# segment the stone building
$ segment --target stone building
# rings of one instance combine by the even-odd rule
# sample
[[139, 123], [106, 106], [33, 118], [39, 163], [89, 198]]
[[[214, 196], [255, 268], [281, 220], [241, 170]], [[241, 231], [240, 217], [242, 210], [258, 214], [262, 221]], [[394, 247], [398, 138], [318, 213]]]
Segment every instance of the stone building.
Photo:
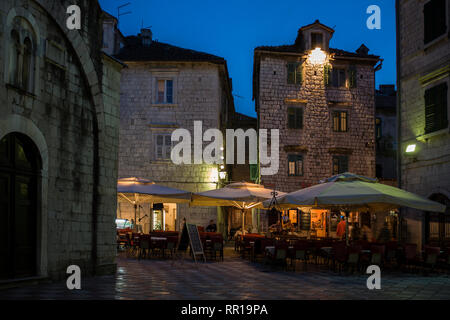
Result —
[[[0, 5], [0, 236], [0, 280], [13, 281], [23, 278], [46, 278], [59, 279], [66, 276], [66, 268], [71, 265], [78, 265], [83, 275], [115, 271], [115, 226], [117, 163], [119, 125], [118, 120], [120, 73], [122, 65], [101, 52], [101, 10], [97, 1], [21, 0], [1, 0]], [[66, 25], [67, 9], [71, 4], [79, 4], [82, 13], [81, 30], [69, 30]]]
[[449, 112], [450, 52], [449, 30], [450, 22], [450, 0], [433, 0], [427, 1], [411, 0], [409, 1], [397, 1], [397, 67], [399, 145], [399, 187], [447, 205], [447, 211], [440, 214], [409, 209], [403, 211], [404, 220], [402, 230], [402, 235], [406, 241], [418, 243], [419, 247], [425, 244], [444, 246], [450, 246], [450, 151]]
[[396, 176], [397, 176], [396, 158], [397, 140], [397, 125], [396, 102], [396, 94], [395, 85], [380, 85], [379, 90], [376, 91], [375, 102], [376, 109], [375, 122], [376, 156], [376, 177], [382, 182], [393, 186], [397, 186]]
[[[149, 179], [159, 184], [194, 192], [204, 191], [217, 188], [219, 184], [219, 176], [220, 164], [185, 164], [175, 165], [170, 158], [172, 146], [171, 135], [175, 129], [187, 129], [191, 135], [192, 146], [194, 142], [194, 122], [199, 121], [202, 126], [200, 134], [210, 128], [224, 129], [234, 111], [231, 83], [228, 73], [226, 61], [220, 57], [205, 53], [178, 47], [153, 40], [151, 29], [143, 29], [139, 35], [126, 37], [123, 49], [114, 56], [126, 63], [128, 68], [122, 70], [121, 93], [119, 177], [135, 176]], [[207, 227], [210, 218], [217, 222], [219, 230], [224, 230], [224, 215], [222, 210], [215, 207], [202, 207], [190, 208], [186, 204], [143, 204], [140, 213], [140, 221], [136, 222], [142, 226], [144, 232], [157, 229], [178, 230], [185, 217], [188, 222]], [[134, 206], [120, 203], [117, 216], [131, 220], [134, 216]]]
[[362, 45], [355, 53], [328, 47], [335, 31], [317, 21], [312, 24], [300, 28], [294, 44], [277, 46], [259, 46], [254, 51], [254, 63], [253, 86], [259, 129], [279, 129], [280, 139], [279, 153], [280, 157], [278, 174], [260, 177], [262, 184], [271, 185], [284, 192], [289, 192], [318, 183], [320, 180], [335, 174], [348, 171], [367, 176], [375, 177], [375, 73], [381, 66], [379, 57], [368, 53], [369, 49]]

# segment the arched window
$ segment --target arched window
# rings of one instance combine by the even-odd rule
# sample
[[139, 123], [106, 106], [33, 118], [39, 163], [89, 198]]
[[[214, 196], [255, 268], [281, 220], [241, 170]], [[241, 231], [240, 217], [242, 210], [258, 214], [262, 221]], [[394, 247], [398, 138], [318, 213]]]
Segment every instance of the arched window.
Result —
[[22, 88], [29, 92], [33, 92], [34, 64], [34, 60], [32, 44], [31, 40], [27, 37], [24, 42], [23, 49], [22, 75]]
[[10, 49], [9, 56], [9, 82], [14, 85], [18, 86], [19, 84], [19, 72], [20, 50], [20, 39], [19, 34], [16, 30], [12, 30], [11, 33]]

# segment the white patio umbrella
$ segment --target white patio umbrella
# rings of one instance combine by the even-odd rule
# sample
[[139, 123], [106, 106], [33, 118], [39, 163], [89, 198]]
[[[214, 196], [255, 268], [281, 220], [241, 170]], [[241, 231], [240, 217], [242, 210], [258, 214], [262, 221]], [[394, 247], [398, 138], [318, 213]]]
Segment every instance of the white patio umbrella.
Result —
[[183, 190], [172, 188], [157, 184], [149, 180], [135, 177], [128, 178], [123, 178], [118, 180], [117, 189], [119, 202], [128, 202], [134, 205], [135, 215], [135, 226], [136, 224], [136, 210], [138, 205], [142, 203], [162, 203], [166, 202], [173, 203], [189, 203], [191, 197], [191, 193]]
[[234, 183], [228, 185], [223, 188], [211, 190], [205, 192], [195, 193], [192, 194], [191, 206], [232, 206], [242, 210], [242, 229], [244, 233], [244, 214], [245, 210], [253, 208], [261, 204], [262, 201], [273, 198], [274, 192], [278, 195], [284, 195], [285, 193], [266, 188], [262, 185], [245, 182], [240, 182]]
[[[407, 191], [387, 185], [379, 183], [377, 179], [370, 178], [350, 173], [344, 173], [329, 178], [317, 185], [290, 193], [277, 197], [277, 206], [281, 208], [307, 207], [321, 209], [330, 209], [335, 208], [346, 212], [362, 210], [376, 212], [390, 210], [402, 207], [408, 207], [421, 210], [440, 212], [444, 212], [446, 207], [438, 202], [432, 201]], [[265, 208], [270, 206], [269, 201], [266, 201], [262, 204]], [[348, 243], [348, 223], [346, 223], [346, 235]]]

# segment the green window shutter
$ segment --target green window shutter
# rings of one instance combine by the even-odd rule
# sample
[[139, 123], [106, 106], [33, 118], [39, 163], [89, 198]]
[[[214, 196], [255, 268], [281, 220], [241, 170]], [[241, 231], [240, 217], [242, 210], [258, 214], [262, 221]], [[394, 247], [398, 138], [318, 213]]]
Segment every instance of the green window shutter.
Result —
[[303, 71], [302, 73], [303, 68], [301, 64], [302, 63], [297, 63], [295, 69], [295, 83], [301, 85], [303, 81]]
[[434, 88], [425, 91], [425, 133], [429, 133], [435, 131], [436, 123], [435, 125], [436, 112], [435, 110], [436, 108], [434, 96]]
[[350, 66], [348, 73], [349, 75], [349, 84], [350, 88], [356, 88], [357, 86], [357, 70], [355, 66]]
[[250, 180], [255, 181], [257, 181], [259, 177], [258, 170], [258, 165], [256, 164], [250, 164]]
[[324, 84], [325, 86], [329, 86], [331, 81], [331, 66], [329, 64], [325, 64], [327, 65], [324, 65]]
[[287, 70], [288, 76], [287, 83], [290, 84], [295, 84], [295, 78], [296, 68], [295, 63], [288, 63], [287, 66]]
[[447, 110], [447, 83], [444, 83], [438, 86], [437, 85], [436, 102], [437, 106], [436, 110], [436, 114], [437, 118], [436, 118], [438, 125], [438, 130], [443, 129], [448, 127]]

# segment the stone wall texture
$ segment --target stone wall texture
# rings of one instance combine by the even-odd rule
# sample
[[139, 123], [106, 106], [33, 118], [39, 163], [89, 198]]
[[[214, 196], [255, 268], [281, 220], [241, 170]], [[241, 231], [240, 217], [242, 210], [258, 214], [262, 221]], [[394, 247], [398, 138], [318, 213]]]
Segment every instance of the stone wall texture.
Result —
[[[220, 70], [221, 66], [210, 63], [159, 63], [129, 62], [125, 61], [129, 67], [122, 71], [121, 92], [119, 177], [129, 177], [134, 176], [149, 179], [159, 184], [193, 192], [198, 192], [218, 188], [218, 165], [198, 164], [186, 164], [176, 165], [170, 160], [157, 160], [156, 155], [156, 135], [161, 133], [170, 134], [177, 128], [183, 128], [190, 131], [193, 145], [194, 139], [194, 121], [202, 121], [203, 132], [210, 128], [221, 129], [221, 119], [225, 119], [227, 107], [226, 88]], [[207, 226], [210, 219], [217, 221], [217, 207], [196, 207], [191, 208], [186, 204], [177, 204], [177, 230], [185, 217], [188, 223]], [[174, 87], [174, 100], [172, 105], [156, 104], [155, 94], [157, 79], [162, 78], [173, 79]], [[120, 203], [120, 214], [123, 218], [134, 219], [134, 210], [132, 206]], [[144, 212], [150, 216], [149, 205], [144, 205]], [[149, 223], [148, 217], [140, 223]], [[219, 221], [219, 225], [223, 225], [223, 221]]]
[[[110, 272], [115, 270], [115, 229], [117, 162], [118, 149], [120, 64], [102, 55], [101, 50], [102, 38], [101, 11], [97, 1], [21, 0], [1, 0], [0, 8], [0, 139], [10, 132], [21, 132], [27, 135], [37, 144], [43, 158], [42, 185], [39, 197], [40, 213], [38, 229], [38, 275], [59, 279], [65, 276], [67, 267], [72, 264], [79, 265], [84, 275], [96, 272]], [[34, 32], [36, 62], [35, 68], [34, 91], [26, 92], [8, 84], [8, 56], [11, 30], [15, 20], [28, 25]], [[66, 29], [67, 6], [78, 3], [82, 11], [82, 27], [80, 31]], [[51, 46], [58, 48], [61, 54], [58, 60], [48, 52]]]
[[[271, 176], [261, 176], [262, 184], [273, 185], [278, 189], [285, 192], [291, 192], [317, 183], [321, 180], [332, 175], [332, 159], [333, 155], [347, 154], [349, 158], [349, 171], [367, 176], [375, 176], [374, 113], [374, 69], [372, 65], [355, 62], [350, 62], [357, 65], [357, 89], [324, 87], [324, 71], [323, 64], [313, 65], [307, 59], [303, 64], [303, 85], [287, 84], [287, 62], [295, 60], [292, 55], [270, 54], [262, 54], [259, 70], [259, 96], [257, 101], [259, 129], [280, 129], [280, 164], [278, 174]], [[288, 129], [287, 109], [291, 106], [303, 107], [303, 129]], [[348, 132], [334, 132], [332, 125], [332, 110], [348, 111]], [[290, 154], [303, 154], [303, 164], [304, 176], [288, 176], [288, 156]], [[287, 152], [285, 146], [300, 148], [298, 152]], [[348, 66], [349, 62], [340, 62], [340, 66]]]
[[[426, 197], [440, 194], [450, 199], [450, 146], [450, 137], [448, 127], [437, 134], [425, 135], [425, 90], [445, 81], [450, 88], [450, 43], [448, 38], [450, 1], [447, 1], [447, 32], [441, 37], [428, 45], [424, 45], [424, 24], [423, 7], [426, 1], [411, 0], [407, 1], [400, 1], [397, 14], [399, 21], [400, 61], [399, 69], [400, 73], [399, 83], [400, 87], [400, 126], [401, 132], [399, 144], [399, 152], [401, 156], [401, 187], [407, 190]], [[407, 220], [405, 237], [408, 241], [416, 243], [420, 246], [425, 243], [425, 225], [424, 220], [425, 212], [410, 209], [403, 212]], [[413, 157], [405, 154], [406, 146], [414, 142], [417, 146], [417, 152]], [[439, 73], [437, 77], [429, 77], [434, 73]], [[447, 102], [447, 114], [450, 115], [450, 110]], [[447, 101], [450, 101], [449, 89]]]

